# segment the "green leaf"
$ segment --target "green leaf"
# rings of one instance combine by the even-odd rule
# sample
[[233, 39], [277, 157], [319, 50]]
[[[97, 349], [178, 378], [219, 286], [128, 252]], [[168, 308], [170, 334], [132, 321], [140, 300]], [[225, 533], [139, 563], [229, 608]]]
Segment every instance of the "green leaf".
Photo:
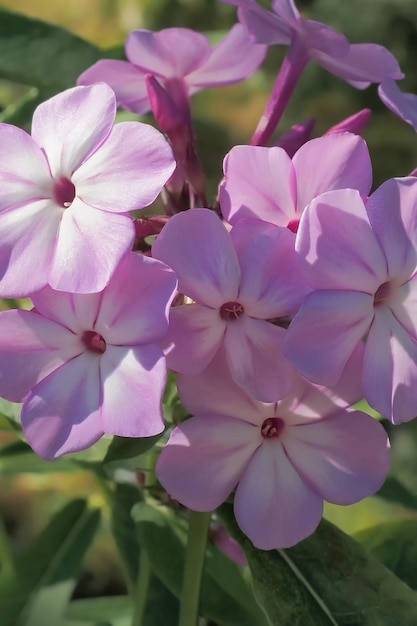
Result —
[[80, 74], [104, 55], [99, 48], [60, 27], [1, 8], [0, 13], [0, 77], [28, 85], [37, 87], [51, 95], [74, 85]]
[[406, 519], [382, 524], [355, 534], [355, 539], [411, 588], [417, 590], [417, 519]]
[[394, 502], [412, 510], [417, 510], [417, 497], [406, 488], [399, 480], [392, 476], [388, 476], [384, 484], [381, 488], [375, 495], [389, 501]]
[[[209, 544], [207, 554], [207, 562], [203, 576], [201, 592], [201, 615], [223, 626], [264, 626], [266, 622], [262, 613], [254, 599], [251, 588], [246, 582], [239, 567], [230, 561], [213, 546]], [[169, 509], [160, 505], [154, 506], [147, 503], [140, 503], [133, 509], [133, 517], [136, 523], [140, 545], [148, 554], [152, 567], [156, 574], [172, 593], [179, 598], [181, 591], [187, 535], [187, 523]]]
[[104, 458], [104, 463], [110, 463], [116, 461], [130, 459], [134, 459], [151, 449], [161, 437], [163, 433], [150, 437], [136, 438], [131, 438], [114, 436], [110, 445]]
[[0, 415], [4, 418], [4, 423], [8, 425], [7, 430], [21, 431], [20, 420], [20, 416], [22, 404], [10, 402], [0, 397]]
[[136, 527], [131, 514], [133, 507], [143, 499], [138, 489], [132, 485], [124, 484], [117, 484], [112, 497], [111, 520], [111, 527], [120, 556], [124, 564], [126, 572], [131, 588], [134, 588], [138, 575], [140, 546], [137, 537]]
[[[130, 598], [126, 596], [120, 597], [105, 597], [90, 599], [75, 600], [70, 603], [65, 614], [65, 626], [67, 623], [85, 625], [96, 624], [99, 622], [106, 622], [114, 626], [130, 626], [134, 609], [133, 604]], [[154, 626], [158, 625], [158, 622], [154, 622]]]
[[353, 539], [328, 522], [323, 520], [314, 534], [291, 549], [264, 551], [255, 548], [252, 543], [240, 530], [234, 518], [232, 506], [227, 504], [220, 508], [219, 513], [230, 533], [242, 546], [253, 575], [255, 591], [259, 601], [266, 611], [271, 625], [279, 626], [349, 626], [414, 626], [417, 622], [417, 596], [412, 590], [367, 552]]
[[53, 462], [49, 462], [41, 458], [33, 452], [29, 445], [22, 441], [15, 441], [0, 448], [0, 475], [5, 476], [26, 473], [52, 473], [74, 471], [76, 465], [69, 459], [64, 458]]
[[85, 554], [93, 539], [99, 524], [100, 516], [99, 511], [90, 511], [85, 500], [74, 500], [57, 513], [32, 545], [16, 561], [14, 574], [0, 576], [0, 604], [1, 626], [37, 626], [43, 614], [43, 624], [58, 624], [58, 616], [63, 614], [73, 589]]

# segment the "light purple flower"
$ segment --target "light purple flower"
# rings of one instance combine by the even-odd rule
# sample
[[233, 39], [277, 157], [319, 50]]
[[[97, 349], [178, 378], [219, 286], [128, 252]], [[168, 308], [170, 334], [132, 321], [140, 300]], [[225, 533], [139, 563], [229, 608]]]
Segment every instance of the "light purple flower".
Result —
[[224, 163], [225, 179], [221, 186], [220, 195], [222, 213], [225, 219], [233, 225], [242, 218], [257, 218], [281, 226], [287, 226], [295, 232], [304, 208], [317, 196], [332, 189], [351, 188], [356, 189], [364, 196], [368, 195], [372, 182], [372, 167], [367, 146], [363, 139], [350, 133], [340, 133], [314, 139], [304, 144], [291, 159], [283, 149], [278, 147], [244, 146], [235, 146], [226, 156]]
[[167, 363], [175, 372], [200, 373], [210, 362], [221, 346], [225, 346], [228, 363], [234, 380], [262, 400], [271, 401], [284, 396], [289, 390], [293, 381], [294, 371], [282, 354], [282, 345], [286, 329], [270, 321], [282, 321], [296, 313], [307, 290], [296, 266], [293, 236], [289, 231], [257, 220], [241, 220], [229, 233], [219, 218], [209, 209], [194, 209], [172, 216], [153, 245], [152, 254], [174, 269], [179, 278], [179, 291], [195, 302], [171, 308], [168, 338]]
[[113, 91], [105, 83], [89, 87], [76, 87], [59, 94], [39, 106], [33, 115], [32, 137], [18, 127], [0, 123], [0, 297], [25, 297], [48, 284], [58, 290], [81, 293], [99, 292], [104, 288], [120, 260], [131, 248], [134, 238], [134, 226], [129, 211], [146, 207], [156, 198], [175, 167], [172, 151], [164, 137], [154, 127], [136, 122], [126, 122], [113, 126], [116, 112], [116, 103]]
[[386, 106], [399, 117], [412, 126], [417, 133], [417, 95], [409, 93], [402, 93], [394, 80], [387, 79], [378, 87], [378, 92], [381, 99]]
[[48, 287], [33, 295], [34, 311], [11, 310], [0, 313], [0, 395], [11, 401], [24, 402], [22, 410], [22, 425], [29, 443], [40, 456], [50, 460], [67, 453], [79, 451], [92, 445], [105, 433], [129, 437], [146, 437], [160, 433], [164, 427], [161, 402], [166, 380], [165, 359], [159, 345], [167, 330], [168, 310], [176, 289], [176, 279], [172, 271], [160, 262], [131, 252], [124, 258], [104, 291], [96, 294], [73, 294], [55, 291]]
[[256, 400], [230, 380], [222, 355], [218, 356], [204, 373], [194, 376], [178, 375], [179, 393], [185, 405], [194, 416], [175, 428], [157, 463], [158, 478], [167, 491], [182, 504], [197, 511], [212, 511], [226, 500], [236, 487], [234, 506], [236, 519], [242, 530], [257, 547], [265, 550], [290, 547], [314, 532], [322, 516], [323, 500], [342, 505], [352, 504], [372, 494], [382, 485], [389, 468], [389, 446], [384, 429], [376, 420], [360, 412], [346, 409], [362, 396], [359, 378], [362, 350], [358, 347], [348, 363], [343, 377], [333, 390], [317, 387], [299, 378], [290, 394], [280, 402], [266, 404]]
[[236, 24], [221, 42], [212, 48], [206, 36], [193, 30], [182, 28], [168, 28], [155, 33], [147, 30], [137, 30], [132, 32], [127, 39], [125, 49], [128, 62], [113, 60], [100, 60], [79, 77], [78, 84], [90, 84], [100, 81], [108, 83], [116, 93], [118, 105], [126, 110], [141, 114], [150, 110], [147, 88], [145, 80], [147, 75], [155, 76], [177, 104], [204, 88], [226, 86], [243, 80], [256, 71], [266, 55], [266, 46], [255, 44], [245, 29], [240, 24]]
[[265, 10], [253, 0], [221, 0], [225, 3], [237, 6], [239, 19], [258, 43], [267, 44], [296, 45], [302, 48], [306, 60], [315, 60], [331, 73], [344, 79], [356, 88], [363, 89], [373, 83], [381, 83], [385, 78], [400, 79], [404, 77], [395, 58], [385, 47], [374, 44], [350, 44], [344, 35], [321, 23], [303, 18], [299, 13], [293, 0], [273, 0], [272, 5], [273, 13]]
[[369, 404], [395, 424], [413, 419], [417, 412], [417, 320], [416, 315], [417, 289], [417, 180], [411, 177], [388, 180], [372, 194], [365, 205], [358, 192], [353, 190], [332, 191], [316, 198], [304, 212], [297, 235], [296, 248], [306, 280], [314, 291], [307, 296], [300, 310], [293, 320], [287, 332], [284, 352], [302, 374], [315, 383], [332, 385], [338, 380], [346, 362], [356, 345], [366, 337], [362, 379], [365, 396]]

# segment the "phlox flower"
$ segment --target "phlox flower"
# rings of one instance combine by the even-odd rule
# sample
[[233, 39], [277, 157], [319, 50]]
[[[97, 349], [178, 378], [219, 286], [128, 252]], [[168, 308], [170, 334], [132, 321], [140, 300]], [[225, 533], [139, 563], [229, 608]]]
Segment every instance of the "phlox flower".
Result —
[[350, 188], [357, 189], [363, 197], [368, 195], [372, 182], [372, 167], [367, 146], [363, 139], [351, 133], [336, 133], [311, 140], [300, 147], [291, 160], [284, 149], [277, 147], [247, 146], [237, 146], [232, 148], [224, 160], [224, 170], [225, 178], [220, 187], [220, 200], [223, 217], [230, 223], [235, 224], [242, 218], [257, 218], [281, 226], [286, 226], [296, 232], [303, 209], [317, 196], [332, 189]]
[[48, 286], [32, 296], [35, 310], [11, 310], [0, 313], [0, 395], [11, 401], [23, 403], [21, 421], [28, 442], [39, 455], [50, 460], [67, 453], [79, 451], [92, 445], [105, 433], [130, 437], [146, 437], [161, 433], [164, 427], [161, 402], [166, 380], [166, 363], [159, 343], [166, 333], [168, 310], [176, 289], [176, 279], [172, 271], [159, 261], [131, 253], [123, 259], [106, 288], [99, 294], [74, 294], [54, 291]]
[[204, 88], [230, 85], [243, 80], [255, 72], [264, 59], [267, 50], [266, 46], [255, 44], [244, 27], [237, 23], [221, 42], [212, 48], [207, 37], [202, 34], [186, 28], [168, 28], [155, 33], [147, 30], [135, 30], [127, 38], [125, 50], [128, 61], [108, 60], [101, 60], [85, 71], [78, 79], [78, 84], [90, 84], [100, 81], [108, 83], [116, 93], [118, 106], [135, 113], [142, 114], [151, 110], [146, 82], [147, 75], [154, 76], [167, 91], [173, 100], [181, 107], [188, 107], [188, 98]]
[[373, 83], [379, 83], [386, 78], [399, 79], [404, 77], [395, 58], [385, 47], [375, 44], [350, 44], [345, 36], [324, 24], [316, 21], [304, 19], [299, 13], [293, 0], [273, 0], [272, 5], [273, 12], [265, 10], [254, 0], [222, 0], [222, 2], [237, 6], [239, 19], [258, 43], [287, 45], [298, 48], [297, 62], [316, 61], [331, 73], [342, 78], [356, 88], [363, 89]]
[[384, 429], [377, 421], [361, 412], [347, 409], [362, 396], [359, 375], [362, 351], [359, 345], [348, 363], [342, 378], [333, 390], [315, 386], [299, 377], [289, 395], [279, 402], [265, 403], [256, 400], [230, 379], [224, 359], [220, 353], [203, 373], [192, 376], [183, 374], [178, 376], [178, 386], [181, 399], [194, 416], [175, 428], [159, 458], [156, 469], [159, 480], [166, 490], [183, 505], [198, 511], [212, 511], [225, 501], [235, 489], [234, 508], [236, 519], [241, 529], [257, 547], [265, 550], [290, 547], [314, 532], [322, 516], [323, 500], [342, 505], [352, 504], [375, 492], [382, 485], [389, 468], [389, 445]]
[[380, 186], [365, 203], [356, 190], [331, 191], [313, 200], [302, 216], [296, 242], [297, 255], [306, 280], [314, 291], [307, 296], [300, 310], [291, 323], [286, 335], [285, 354], [302, 374], [315, 383], [333, 385], [341, 375], [346, 362], [358, 342], [366, 338], [362, 377], [364, 393], [369, 404], [387, 418], [396, 423], [411, 420], [417, 413], [417, 181], [414, 177], [390, 179]]
[[40, 105], [34, 112], [31, 136], [21, 129], [7, 124], [0, 124], [0, 297], [24, 297], [49, 284], [56, 290], [81, 293], [99, 292], [104, 288], [120, 260], [131, 248], [134, 238], [134, 224], [127, 212], [148, 206], [157, 196], [176, 166], [172, 151], [162, 134], [150, 126], [136, 122], [126, 122], [113, 126], [116, 112], [116, 100], [113, 92], [105, 83], [88, 87], [78, 87], [62, 92]]
[[171, 309], [168, 337], [167, 363], [172, 370], [188, 373], [200, 373], [210, 362], [221, 346], [225, 347], [226, 357], [234, 380], [262, 400], [270, 401], [286, 394], [291, 387], [294, 371], [282, 354], [282, 345], [286, 329], [270, 322], [275, 319], [291, 317], [298, 309], [307, 290], [296, 266], [293, 237], [288, 229], [281, 228], [256, 220], [241, 220], [229, 233], [218, 216], [208, 209], [193, 209], [173, 216], [162, 230], [152, 248], [152, 255], [163, 261], [175, 271], [179, 280], [179, 291], [193, 300], [192, 304], [177, 305]]

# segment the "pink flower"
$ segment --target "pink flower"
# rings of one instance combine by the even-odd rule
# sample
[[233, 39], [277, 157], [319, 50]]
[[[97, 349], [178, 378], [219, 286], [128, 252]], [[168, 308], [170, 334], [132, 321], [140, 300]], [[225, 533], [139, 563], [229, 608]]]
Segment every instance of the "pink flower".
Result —
[[339, 133], [314, 139], [304, 144], [291, 159], [283, 149], [278, 147], [244, 146], [237, 146], [231, 149], [224, 161], [225, 179], [221, 186], [220, 197], [223, 217], [233, 225], [242, 218], [257, 218], [281, 226], [288, 226], [295, 233], [304, 208], [317, 196], [332, 189], [350, 188], [357, 189], [364, 197], [369, 193], [372, 182], [372, 168], [368, 149], [365, 142], [358, 136], [348, 133]]
[[371, 406], [395, 423], [411, 420], [416, 416], [417, 396], [417, 321], [416, 317], [417, 285], [417, 179], [410, 177], [389, 180], [379, 187], [370, 197], [365, 205], [358, 192], [353, 190], [331, 191], [315, 199], [305, 211], [301, 220], [296, 242], [296, 250], [307, 282], [314, 291], [308, 295], [288, 329], [285, 342], [285, 353], [298, 370], [311, 381], [321, 384], [333, 385], [341, 375], [346, 362], [356, 345], [367, 337], [361, 378], [366, 398]]
[[323, 500], [342, 505], [352, 504], [373, 493], [382, 485], [389, 468], [389, 444], [383, 427], [374, 419], [360, 412], [346, 409], [362, 396], [358, 373], [363, 352], [358, 348], [350, 360], [339, 384], [332, 390], [317, 387], [300, 378], [288, 396], [279, 402], [265, 404], [254, 399], [230, 379], [222, 355], [218, 356], [204, 373], [194, 376], [178, 375], [180, 397], [194, 416], [175, 428], [157, 463], [157, 474], [160, 481], [170, 494], [185, 506], [198, 511], [212, 511], [228, 498], [235, 488], [234, 505], [236, 519], [242, 530], [257, 547], [265, 550], [290, 547], [314, 532], [322, 516]]
[[399, 117], [412, 126], [417, 133], [417, 95], [409, 93], [402, 93], [394, 80], [387, 79], [378, 87], [378, 92], [381, 99], [387, 107]]
[[234, 380], [262, 400], [271, 401], [286, 394], [292, 385], [294, 372], [282, 355], [282, 344], [286, 329], [271, 322], [277, 318], [286, 318], [296, 312], [307, 290], [296, 269], [293, 237], [289, 231], [257, 220], [241, 220], [229, 234], [218, 217], [209, 209], [193, 209], [171, 217], [151, 249], [153, 254], [175, 270], [179, 280], [179, 291], [192, 299], [194, 303], [172, 307], [170, 316], [167, 357], [168, 366], [173, 370], [188, 373], [200, 373], [211, 361], [221, 346], [225, 346], [228, 364]]
[[253, 0], [221, 0], [225, 3], [239, 7], [238, 13], [239, 19], [258, 43], [298, 46], [306, 61], [315, 60], [331, 73], [341, 77], [355, 87], [361, 89], [365, 88], [372, 83], [381, 83], [385, 78], [400, 79], [404, 77], [395, 58], [385, 47], [374, 44], [352, 44], [340, 33], [319, 22], [304, 19], [298, 11], [293, 0], [273, 0], [272, 5], [273, 13], [265, 10]]
[[90, 87], [75, 87], [55, 96], [38, 107], [33, 115], [32, 136], [12, 125], [0, 124], [0, 139], [2, 148], [0, 162], [0, 297], [22, 297], [35, 292], [49, 283], [54, 289], [80, 293], [98, 292], [104, 288], [122, 257], [130, 250], [134, 239], [134, 224], [127, 212], [147, 206], [156, 198], [175, 167], [172, 151], [164, 137], [151, 126], [135, 122], [120, 123], [113, 127], [116, 111], [115, 95], [107, 85], [100, 84]]
[[135, 30], [128, 36], [125, 49], [128, 62], [113, 60], [101, 60], [85, 71], [78, 79], [78, 84], [90, 84], [100, 81], [108, 83], [116, 93], [118, 105], [127, 110], [140, 114], [150, 111], [150, 106], [145, 79], [147, 75], [155, 76], [177, 104], [184, 106], [183, 101], [187, 102], [190, 96], [205, 88], [229, 85], [243, 80], [256, 71], [266, 55], [266, 47], [255, 44], [241, 25], [237, 24], [221, 42], [212, 48], [207, 37], [190, 29], [180, 28], [168, 28], [156, 33], [146, 30]]
[[105, 290], [96, 294], [73, 294], [54, 291], [48, 286], [32, 297], [35, 310], [11, 310], [0, 313], [0, 394], [8, 400], [24, 403], [22, 410], [22, 425], [29, 443], [40, 456], [50, 460], [67, 453], [79, 451], [92, 445], [105, 433], [130, 437], [146, 437], [160, 433], [164, 427], [161, 402], [166, 380], [165, 359], [159, 345], [167, 330], [168, 310], [176, 288], [176, 277], [165, 265], [155, 260], [131, 253], [123, 259]]

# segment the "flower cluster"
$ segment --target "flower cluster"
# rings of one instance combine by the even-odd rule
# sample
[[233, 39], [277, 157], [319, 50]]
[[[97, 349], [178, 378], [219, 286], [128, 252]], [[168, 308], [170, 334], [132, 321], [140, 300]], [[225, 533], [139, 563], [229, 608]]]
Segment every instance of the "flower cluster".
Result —
[[[412, 125], [417, 118], [414, 96], [400, 93], [394, 81], [404, 77], [395, 59], [384, 47], [368, 44], [350, 44], [344, 36], [322, 24], [302, 18], [292, 0], [273, 0], [273, 13], [263, 9], [253, 0], [222, 0], [237, 6], [240, 21], [214, 49], [203, 35], [186, 29], [169, 29], [159, 32], [133, 31], [126, 44], [126, 61], [103, 60], [84, 72], [75, 87], [41, 104], [34, 114], [31, 136], [19, 128], [0, 123], [0, 297], [31, 297], [34, 308], [0, 313], [0, 396], [22, 404], [22, 425], [29, 443], [38, 454], [49, 460], [89, 447], [105, 434], [146, 438], [164, 431], [162, 401], [168, 368], [177, 374], [178, 395], [192, 416], [173, 429], [156, 465], [161, 485], [185, 506], [198, 511], [212, 511], [233, 494], [236, 520], [255, 545], [263, 549], [288, 548], [315, 531], [322, 515], [324, 501], [348, 505], [376, 492], [389, 471], [389, 441], [380, 422], [354, 407], [362, 398], [394, 425], [415, 418], [417, 409], [417, 177], [390, 179], [372, 193], [372, 167], [367, 145], [359, 134], [369, 117], [367, 110], [346, 120], [325, 135], [310, 140], [311, 124], [293, 128], [279, 145], [268, 145], [306, 64], [313, 60], [359, 89], [377, 82], [383, 102]], [[234, 146], [225, 157], [218, 198], [209, 204], [192, 126], [190, 97], [200, 89], [241, 81], [259, 68], [271, 43], [289, 46], [269, 103], [249, 145]], [[117, 106], [138, 114], [152, 110], [162, 132], [140, 122], [115, 122]], [[160, 194], [166, 215], [143, 222], [131, 213], [151, 205]], [[149, 253], [138, 240], [157, 235]]]

